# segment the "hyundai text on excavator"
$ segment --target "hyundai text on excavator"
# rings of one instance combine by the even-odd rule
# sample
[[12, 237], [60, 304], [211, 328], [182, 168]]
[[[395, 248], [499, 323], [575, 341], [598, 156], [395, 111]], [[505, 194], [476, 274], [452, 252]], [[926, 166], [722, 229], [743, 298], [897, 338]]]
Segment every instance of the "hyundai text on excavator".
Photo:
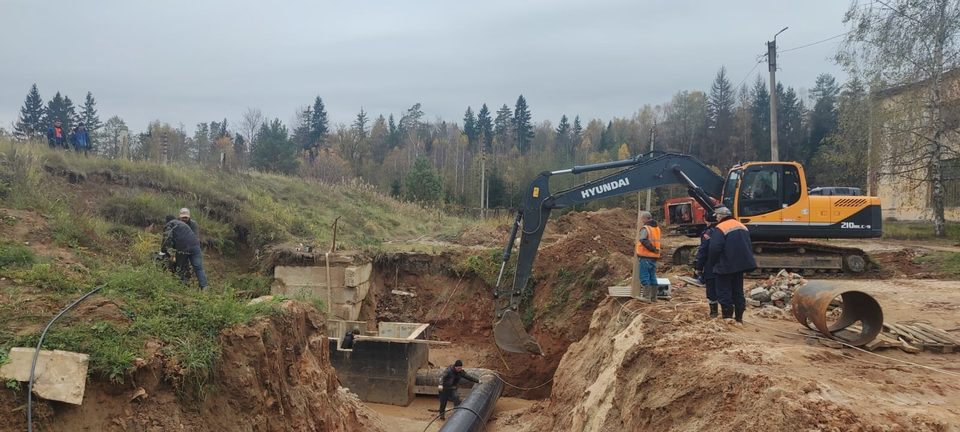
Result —
[[[815, 243], [790, 241], [791, 238], [874, 238], [882, 235], [880, 198], [861, 196], [809, 196], [803, 167], [797, 162], [752, 162], [735, 165], [724, 178], [690, 155], [653, 152], [635, 158], [544, 172], [533, 180], [526, 193], [523, 206], [517, 213], [503, 254], [501, 267], [494, 293], [496, 321], [494, 325], [494, 335], [498, 346], [508, 352], [542, 354], [540, 346], [525, 330], [518, 311], [523, 291], [528, 282], [542, 236], [552, 210], [665, 185], [683, 185], [699, 205], [712, 212], [717, 203], [729, 208], [737, 219], [749, 228], [760, 269], [789, 269], [810, 271], [859, 273], [865, 270], [869, 261], [863, 250]], [[575, 174], [622, 168], [622, 170], [557, 193], [550, 193], [549, 180], [554, 175]], [[504, 270], [510, 258], [519, 231], [520, 242], [513, 287], [500, 288]]]

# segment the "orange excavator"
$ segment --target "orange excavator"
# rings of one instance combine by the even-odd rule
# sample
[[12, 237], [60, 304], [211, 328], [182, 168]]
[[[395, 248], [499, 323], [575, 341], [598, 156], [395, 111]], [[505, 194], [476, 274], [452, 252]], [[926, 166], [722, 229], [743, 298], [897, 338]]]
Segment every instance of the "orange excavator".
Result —
[[[544, 172], [537, 176], [528, 187], [523, 206], [517, 213], [503, 254], [501, 267], [494, 293], [495, 313], [494, 336], [499, 347], [509, 352], [542, 354], [539, 343], [527, 334], [518, 311], [551, 210], [666, 185], [683, 185], [699, 206], [711, 212], [719, 205], [729, 208], [737, 219], [749, 228], [758, 265], [762, 269], [789, 269], [808, 272], [859, 273], [867, 268], [869, 259], [861, 249], [790, 240], [800, 238], [876, 238], [882, 235], [882, 221], [879, 197], [809, 195], [803, 166], [796, 162], [749, 162], [736, 165], [723, 177], [692, 156], [672, 153], [652, 152], [629, 159]], [[550, 193], [549, 181], [552, 176], [614, 169], [621, 170], [560, 192]], [[519, 233], [520, 239], [516, 269], [512, 287], [501, 287], [502, 278]]]

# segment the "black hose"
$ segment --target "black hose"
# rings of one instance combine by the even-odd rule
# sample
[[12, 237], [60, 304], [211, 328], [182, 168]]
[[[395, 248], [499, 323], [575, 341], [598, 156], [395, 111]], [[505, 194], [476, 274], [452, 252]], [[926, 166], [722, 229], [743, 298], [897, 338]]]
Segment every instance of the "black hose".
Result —
[[76, 300], [58, 313], [46, 326], [40, 335], [35, 352], [33, 356], [28, 385], [27, 410], [27, 418], [28, 432], [33, 432], [32, 411], [32, 391], [35, 378], [35, 369], [43, 341], [47, 333], [53, 324], [67, 312], [74, 307], [87, 298], [100, 290], [104, 286], [99, 286]]

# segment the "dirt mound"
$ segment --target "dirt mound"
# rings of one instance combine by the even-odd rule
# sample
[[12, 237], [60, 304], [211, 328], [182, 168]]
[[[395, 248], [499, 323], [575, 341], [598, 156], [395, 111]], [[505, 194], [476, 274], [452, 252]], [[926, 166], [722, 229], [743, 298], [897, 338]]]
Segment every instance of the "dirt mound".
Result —
[[[651, 430], [674, 431], [706, 430], [727, 431], [764, 430], [877, 431], [956, 431], [958, 416], [953, 408], [960, 399], [960, 386], [938, 375], [866, 360], [852, 354], [804, 344], [803, 339], [788, 341], [763, 335], [759, 327], [734, 328], [702, 317], [705, 304], [693, 308], [619, 301], [609, 297], [596, 308], [586, 337], [571, 345], [558, 367], [550, 400], [538, 404], [520, 418], [501, 417], [497, 424], [528, 431], [547, 430]], [[749, 315], [764, 325], [768, 322]]]
[[[329, 360], [324, 318], [311, 307], [298, 302], [286, 302], [281, 312], [269, 318], [261, 318], [248, 325], [232, 327], [221, 333], [222, 354], [216, 376], [201, 389], [176, 390], [177, 372], [164, 362], [156, 346], [152, 357], [144, 360], [130, 382], [123, 386], [100, 382], [89, 383], [83, 405], [78, 407], [44, 402], [37, 404], [38, 425], [42, 430], [159, 431], [163, 430], [194, 431], [220, 430], [253, 431], [321, 430], [330, 431], [385, 430], [376, 415], [367, 410], [355, 396], [341, 388]], [[2, 432], [23, 430], [25, 422], [21, 414], [18, 421], [0, 423]], [[0, 406], [15, 407], [22, 402], [12, 399], [12, 392], [2, 392]]]

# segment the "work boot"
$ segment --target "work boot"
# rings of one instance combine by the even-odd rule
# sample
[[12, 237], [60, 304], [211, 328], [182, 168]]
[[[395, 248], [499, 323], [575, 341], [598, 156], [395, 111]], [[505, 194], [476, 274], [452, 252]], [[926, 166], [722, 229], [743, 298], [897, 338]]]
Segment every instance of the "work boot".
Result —
[[718, 315], [718, 304], [716, 303], [709, 303], [709, 314], [710, 318], [716, 318]]
[[645, 294], [647, 298], [648, 298], [650, 302], [656, 302], [658, 297], [657, 294], [658, 290], [657, 286], [653, 285], [647, 285], [649, 286], [645, 286]]
[[726, 321], [732, 320], [734, 315], [734, 307], [732, 306], [724, 305], [720, 305], [721, 310], [722, 318]]
[[735, 307], [735, 321], [738, 323], [742, 324], [743, 320], [743, 315], [745, 310], [745, 306], [737, 305]]

